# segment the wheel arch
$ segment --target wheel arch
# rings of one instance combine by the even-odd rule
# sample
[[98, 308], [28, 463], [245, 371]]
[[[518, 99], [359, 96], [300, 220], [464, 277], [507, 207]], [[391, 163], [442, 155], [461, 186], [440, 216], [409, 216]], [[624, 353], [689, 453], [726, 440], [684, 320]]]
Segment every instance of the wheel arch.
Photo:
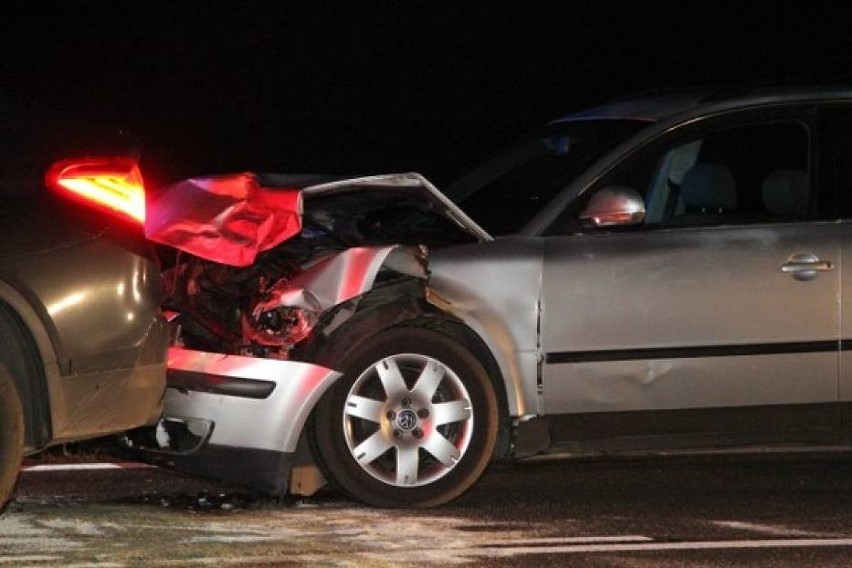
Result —
[[483, 339], [472, 329], [450, 313], [443, 311], [426, 301], [426, 287], [424, 281], [414, 278], [404, 277], [392, 283], [379, 286], [360, 296], [340, 304], [328, 312], [318, 324], [311, 337], [292, 353], [293, 358], [333, 368], [335, 361], [344, 358], [367, 338], [388, 329], [410, 327], [428, 329], [450, 337], [471, 353], [483, 367], [490, 381], [497, 399], [499, 415], [499, 431], [494, 453], [495, 457], [506, 457], [511, 450], [511, 443], [509, 411], [510, 407], [506, 380], [496, 359]]
[[[37, 313], [20, 293], [6, 282], [0, 280], [0, 360], [6, 365], [14, 380], [23, 406], [25, 435], [25, 452], [46, 446], [52, 438], [52, 421], [50, 383], [57, 381], [60, 374], [49, 335]], [[24, 357], [11, 355], [24, 354]]]

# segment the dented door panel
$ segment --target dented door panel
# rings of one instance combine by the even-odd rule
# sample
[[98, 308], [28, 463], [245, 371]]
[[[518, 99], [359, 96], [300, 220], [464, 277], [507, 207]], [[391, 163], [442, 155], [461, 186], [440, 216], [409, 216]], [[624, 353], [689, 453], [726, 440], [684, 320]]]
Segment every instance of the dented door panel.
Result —
[[[792, 254], [807, 252], [836, 264], [839, 259], [839, 235], [836, 223], [707, 228], [556, 238], [548, 242], [544, 284], [543, 341], [546, 358], [544, 370], [545, 413], [657, 411], [679, 409], [776, 407], [780, 405], [836, 405], [838, 392], [840, 279], [839, 270], [821, 271], [815, 279], [801, 280], [782, 269]], [[741, 428], [742, 424], [716, 422], [718, 431]], [[835, 419], [828, 412], [824, 424], [801, 424], [802, 427], [827, 426]]]

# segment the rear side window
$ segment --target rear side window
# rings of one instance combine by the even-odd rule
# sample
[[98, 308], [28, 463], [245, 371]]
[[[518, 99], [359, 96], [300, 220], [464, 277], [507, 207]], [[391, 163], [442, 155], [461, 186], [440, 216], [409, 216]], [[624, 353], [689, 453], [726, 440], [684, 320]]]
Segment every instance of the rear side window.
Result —
[[669, 178], [669, 183], [677, 195], [677, 202], [668, 215], [664, 211], [658, 216], [660, 224], [671, 225], [791, 221], [807, 219], [811, 179], [808, 167], [808, 131], [804, 125], [790, 121], [742, 126], [711, 132], [677, 147], [672, 151], [677, 152], [686, 148], [694, 153], [694, 161], [684, 172], [678, 184]]
[[835, 108], [822, 111], [820, 124], [821, 140], [821, 177], [825, 186], [827, 195], [833, 197], [835, 204], [835, 209], [841, 218], [852, 218], [852, 108]]

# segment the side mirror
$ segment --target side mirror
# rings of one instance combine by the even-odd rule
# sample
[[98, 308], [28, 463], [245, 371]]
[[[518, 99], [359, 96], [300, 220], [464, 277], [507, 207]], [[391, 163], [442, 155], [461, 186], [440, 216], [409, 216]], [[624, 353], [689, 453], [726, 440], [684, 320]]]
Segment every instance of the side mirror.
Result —
[[603, 188], [595, 193], [579, 216], [579, 220], [584, 227], [596, 228], [640, 225], [644, 221], [646, 212], [644, 202], [640, 194], [630, 187], [622, 186], [609, 186]]

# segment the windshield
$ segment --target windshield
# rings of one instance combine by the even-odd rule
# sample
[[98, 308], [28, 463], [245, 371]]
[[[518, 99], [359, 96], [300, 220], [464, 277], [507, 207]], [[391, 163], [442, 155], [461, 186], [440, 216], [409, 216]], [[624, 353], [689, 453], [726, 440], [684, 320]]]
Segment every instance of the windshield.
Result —
[[603, 154], [646, 126], [647, 122], [632, 120], [586, 120], [554, 124], [526, 139], [519, 145], [489, 161], [481, 167], [449, 186], [445, 194], [477, 223], [493, 236], [507, 235], [518, 231], [558, 193]]

